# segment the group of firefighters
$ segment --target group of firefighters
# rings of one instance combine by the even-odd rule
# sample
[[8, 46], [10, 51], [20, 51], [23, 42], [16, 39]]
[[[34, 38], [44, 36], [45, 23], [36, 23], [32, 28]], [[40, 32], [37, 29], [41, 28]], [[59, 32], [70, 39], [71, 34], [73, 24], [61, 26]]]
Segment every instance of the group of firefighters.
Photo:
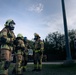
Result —
[[[14, 32], [13, 32], [15, 25], [15, 24], [14, 20], [10, 19], [6, 21], [4, 25], [5, 26], [0, 32], [0, 75], [8, 75], [9, 68], [8, 70], [9, 66], [10, 68], [11, 61], [10, 63], [10, 59], [12, 52], [13, 52], [16, 58], [16, 62], [14, 67], [12, 71], [12, 74], [17, 75], [23, 75], [23, 71], [24, 73], [26, 71], [26, 67], [28, 59], [28, 48], [30, 48], [28, 42], [27, 37], [23, 37], [22, 34], [19, 33], [17, 36], [18, 37], [16, 37]], [[42, 59], [43, 55], [44, 45], [43, 41], [41, 40], [39, 35], [36, 33], [34, 33], [34, 39], [35, 41], [33, 45], [34, 45], [33, 54], [33, 56], [34, 60], [33, 58], [34, 62], [34, 69], [31, 71], [41, 71], [42, 67]]]

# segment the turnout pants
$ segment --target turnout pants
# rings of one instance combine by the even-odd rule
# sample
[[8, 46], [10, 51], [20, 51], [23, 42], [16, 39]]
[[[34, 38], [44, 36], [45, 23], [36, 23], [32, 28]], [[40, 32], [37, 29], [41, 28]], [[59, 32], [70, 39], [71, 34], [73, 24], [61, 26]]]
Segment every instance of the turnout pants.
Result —
[[22, 64], [23, 56], [21, 54], [17, 54], [16, 56], [16, 60], [15, 69], [15, 74], [18, 75], [22, 75], [22, 68], [23, 68]]
[[11, 54], [10, 50], [2, 49], [0, 51], [0, 75], [8, 75], [8, 69], [10, 65], [10, 60]]
[[42, 67], [42, 53], [41, 55], [37, 52], [35, 53], [34, 54], [34, 69], [40, 69], [41, 71]]

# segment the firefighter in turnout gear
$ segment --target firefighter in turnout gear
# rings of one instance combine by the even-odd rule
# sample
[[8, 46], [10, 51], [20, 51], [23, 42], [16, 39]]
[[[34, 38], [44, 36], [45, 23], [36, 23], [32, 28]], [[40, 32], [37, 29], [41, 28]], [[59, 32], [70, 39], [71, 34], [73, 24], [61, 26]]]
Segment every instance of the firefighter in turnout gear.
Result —
[[29, 46], [28, 42], [27, 37], [24, 37], [25, 48], [23, 56], [24, 57], [23, 64], [23, 71], [26, 71], [28, 59], [28, 52]]
[[12, 72], [13, 72], [14, 75], [22, 75], [23, 65], [22, 60], [23, 62], [23, 53], [25, 48], [24, 39], [22, 35], [23, 34], [18, 34], [16, 40], [14, 41], [15, 49], [14, 53], [15, 53], [16, 58], [16, 62], [15, 67]]
[[42, 59], [43, 55], [44, 45], [43, 41], [40, 40], [40, 36], [36, 33], [34, 33], [34, 38], [35, 36], [34, 40], [35, 40], [34, 48], [35, 48], [33, 52], [34, 60], [34, 67], [33, 71], [41, 71], [42, 69]]
[[11, 53], [13, 49], [13, 41], [15, 40], [15, 36], [13, 31], [14, 29], [15, 22], [11, 19], [10, 19], [6, 21], [5, 26], [1, 31], [0, 34], [0, 62], [1, 60], [0, 65], [0, 75], [8, 75], [8, 69], [10, 65], [10, 61]]

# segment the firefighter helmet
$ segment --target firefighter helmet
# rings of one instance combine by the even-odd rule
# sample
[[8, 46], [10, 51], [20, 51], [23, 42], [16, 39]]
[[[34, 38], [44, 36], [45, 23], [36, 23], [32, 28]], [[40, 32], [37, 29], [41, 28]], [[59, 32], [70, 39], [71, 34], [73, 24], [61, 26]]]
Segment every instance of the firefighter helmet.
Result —
[[14, 20], [10, 19], [8, 19], [5, 24], [5, 27], [10, 25], [11, 24], [15, 25], [15, 24]]
[[17, 36], [17, 38], [19, 38], [23, 39], [23, 35], [19, 33]]
[[35, 33], [34, 34], [35, 37], [39, 37], [40, 38], [39, 34]]

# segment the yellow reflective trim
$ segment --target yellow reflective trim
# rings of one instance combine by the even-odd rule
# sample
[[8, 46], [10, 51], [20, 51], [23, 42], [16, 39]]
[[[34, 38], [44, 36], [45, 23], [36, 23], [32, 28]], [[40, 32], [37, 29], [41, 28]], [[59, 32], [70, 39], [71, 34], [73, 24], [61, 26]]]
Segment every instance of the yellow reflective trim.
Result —
[[44, 48], [41, 48], [42, 51]]
[[45, 49], [43, 48], [39, 49], [42, 51]]
[[38, 68], [42, 69], [42, 64], [41, 64], [37, 66], [40, 67]]
[[23, 66], [21, 66], [21, 69], [23, 69]]
[[1, 61], [3, 62], [0, 62], [0, 69], [3, 69], [5, 64], [5, 61]]
[[43, 44], [43, 42], [40, 42], [40, 44]]
[[8, 42], [10, 42], [10, 37], [9, 39], [8, 37], [6, 42], [10, 43]]
[[35, 50], [36, 53], [40, 51], [41, 50]]
[[20, 68], [21, 64], [21, 61], [17, 63], [16, 66], [18, 68]]
[[27, 67], [28, 66], [24, 66], [22, 67], [26, 69]]
[[5, 44], [6, 45], [1, 45], [1, 50], [3, 48], [10, 49], [9, 46]]
[[3, 36], [7, 36], [7, 32], [3, 32], [2, 34]]

